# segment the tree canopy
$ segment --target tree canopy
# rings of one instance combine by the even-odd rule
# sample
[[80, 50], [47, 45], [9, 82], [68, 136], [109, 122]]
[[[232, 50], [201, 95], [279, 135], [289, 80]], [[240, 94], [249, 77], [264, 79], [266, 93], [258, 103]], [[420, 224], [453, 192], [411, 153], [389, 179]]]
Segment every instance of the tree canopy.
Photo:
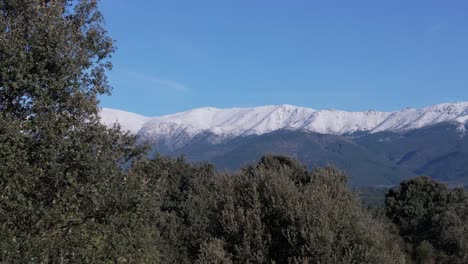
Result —
[[0, 184], [2, 192], [0, 199], [0, 262], [44, 263], [125, 261], [138, 262], [158, 257], [153, 245], [156, 230], [147, 230], [142, 191], [143, 185], [138, 177], [129, 177], [122, 168], [143, 151], [135, 145], [135, 138], [124, 134], [116, 127], [109, 129], [99, 123], [97, 95], [111, 92], [104, 72], [112, 67], [108, 60], [114, 50], [113, 43], [102, 26], [103, 20], [97, 8], [97, 2], [92, 0], [73, 1], [59, 0], [0, 0]]
[[389, 191], [386, 195], [386, 213], [390, 220], [398, 226], [400, 234], [411, 247], [410, 253], [415, 257], [422, 260], [427, 259], [432, 259], [437, 261], [437, 263], [466, 263], [468, 259], [468, 193], [462, 188], [449, 189], [447, 185], [435, 181], [427, 177], [419, 177], [404, 181], [396, 188]]

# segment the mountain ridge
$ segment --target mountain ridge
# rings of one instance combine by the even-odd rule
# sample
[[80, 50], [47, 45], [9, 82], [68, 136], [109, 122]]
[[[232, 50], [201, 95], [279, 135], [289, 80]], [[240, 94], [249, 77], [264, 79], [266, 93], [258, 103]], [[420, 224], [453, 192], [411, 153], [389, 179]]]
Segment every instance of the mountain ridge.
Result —
[[[302, 130], [325, 134], [341, 135], [359, 132], [366, 132], [373, 133], [386, 131], [399, 132], [404, 132], [444, 122], [453, 122], [461, 124], [468, 122], [468, 102], [459, 102], [457, 103], [443, 103], [419, 109], [407, 108], [399, 111], [385, 112], [370, 110], [362, 112], [351, 112], [331, 109], [327, 110], [316, 110], [311, 108], [288, 105], [273, 105], [245, 108], [233, 108], [223, 109], [211, 107], [198, 108], [174, 114], [152, 117], [147, 117], [133, 113], [115, 109], [102, 108], [101, 115], [103, 123], [110, 126], [114, 123], [119, 123], [123, 129], [148, 139], [153, 139], [184, 136], [190, 139], [203, 132], [211, 132], [221, 141], [239, 136], [254, 135], [260, 135], [282, 129]], [[464, 126], [459, 126], [462, 131]]]
[[236, 170], [259, 159], [262, 155], [269, 154], [292, 156], [311, 167], [333, 165], [349, 173], [351, 185], [392, 185], [406, 178], [423, 174], [451, 184], [468, 184], [468, 139], [466, 132], [468, 125], [468, 103], [445, 103], [419, 109], [410, 108], [392, 112], [378, 112], [373, 110], [362, 112], [349, 112], [337, 110], [319, 110], [288, 105], [266, 106], [251, 108], [218, 109], [213, 107], [201, 108], [159, 117], [147, 117], [115, 109], [102, 109], [101, 114], [103, 123], [110, 126], [117, 121], [124, 129], [136, 134], [140, 142], [148, 142], [151, 146], [150, 157], [156, 153], [173, 156], [184, 155], [189, 161], [198, 162], [211, 161], [218, 169]]

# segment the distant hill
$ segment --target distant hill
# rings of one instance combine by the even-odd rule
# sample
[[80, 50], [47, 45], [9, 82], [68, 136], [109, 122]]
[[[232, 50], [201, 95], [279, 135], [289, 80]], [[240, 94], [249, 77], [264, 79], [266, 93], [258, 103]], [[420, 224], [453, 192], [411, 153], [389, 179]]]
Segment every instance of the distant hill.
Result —
[[466, 134], [468, 115], [468, 103], [454, 103], [437, 105], [421, 109], [407, 109], [396, 112], [349, 112], [334, 110], [316, 110], [286, 105], [228, 109], [203, 108], [161, 117], [145, 117], [122, 111], [104, 108], [101, 113], [104, 124], [110, 125], [115, 122], [120, 123], [123, 128], [137, 134], [141, 141], [148, 141], [153, 145], [152, 151], [168, 155], [185, 155], [190, 161], [208, 161], [213, 163], [220, 169], [235, 170], [248, 163], [256, 161], [264, 154], [283, 154], [295, 157], [311, 167], [316, 166], [333, 165], [348, 172], [354, 185], [385, 186], [396, 184], [403, 178], [424, 174], [454, 185], [468, 184], [468, 138]]

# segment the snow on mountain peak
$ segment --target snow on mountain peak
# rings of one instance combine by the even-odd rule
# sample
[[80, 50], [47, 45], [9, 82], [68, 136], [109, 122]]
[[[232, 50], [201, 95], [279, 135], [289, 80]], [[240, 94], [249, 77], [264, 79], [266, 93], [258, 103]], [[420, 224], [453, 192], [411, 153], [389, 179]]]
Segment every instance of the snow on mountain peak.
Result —
[[182, 146], [201, 133], [209, 133], [216, 136], [220, 140], [249, 135], [259, 135], [282, 129], [303, 130], [325, 134], [334, 134], [339, 135], [362, 131], [373, 133], [383, 131], [390, 131], [401, 132], [449, 121], [453, 122], [464, 123], [468, 122], [468, 102], [440, 104], [420, 109], [407, 108], [403, 110], [394, 112], [380, 112], [373, 110], [362, 112], [351, 112], [336, 110], [318, 110], [290, 105], [271, 105], [258, 107], [222, 109], [210, 107], [199, 108], [179, 113], [157, 117], [146, 117], [136, 114], [114, 109], [102, 108], [101, 117], [103, 123], [109, 126], [116, 122], [120, 124], [123, 129], [142, 136], [146, 139], [155, 141], [164, 140], [176, 146]]
[[115, 109], [106, 108], [102, 108], [100, 114], [101, 118], [101, 122], [105, 125], [109, 127], [117, 123], [121, 126], [123, 130], [129, 131], [134, 134], [138, 133], [142, 127], [144, 123], [152, 119], [147, 117], [133, 113]]

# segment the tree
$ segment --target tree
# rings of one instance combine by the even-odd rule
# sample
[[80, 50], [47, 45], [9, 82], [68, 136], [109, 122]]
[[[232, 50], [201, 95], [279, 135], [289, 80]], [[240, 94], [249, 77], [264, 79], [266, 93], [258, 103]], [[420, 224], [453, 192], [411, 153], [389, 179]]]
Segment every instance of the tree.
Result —
[[98, 109], [96, 95], [111, 92], [105, 73], [113, 65], [108, 61], [114, 49], [112, 40], [102, 26], [103, 20], [102, 16], [98, 10], [96, 0], [83, 0], [79, 1], [65, 0], [1, 0], [0, 5], [0, 110], [22, 120], [47, 113], [60, 114], [70, 120], [75, 119], [80, 122], [87, 118], [95, 117]]
[[468, 259], [468, 236], [466, 231], [468, 230], [468, 194], [462, 189], [456, 189], [450, 190], [446, 185], [423, 176], [404, 181], [396, 188], [390, 190], [386, 195], [385, 203], [386, 214], [389, 219], [398, 226], [400, 234], [411, 247], [410, 252], [418, 259], [422, 262], [427, 260], [430, 257], [435, 258], [437, 263], [465, 263]]
[[392, 221], [400, 227], [400, 232], [403, 238], [411, 243], [418, 244], [425, 240], [432, 243], [437, 241], [438, 236], [435, 222], [445, 209], [446, 205], [447, 197], [449, 193], [448, 187], [444, 184], [436, 182], [428, 177], [420, 177], [404, 181], [400, 184], [398, 188], [392, 189], [386, 194], [385, 205], [386, 203], [386, 214]]
[[[196, 259], [201, 246], [204, 241], [210, 238], [209, 231], [211, 227], [213, 205], [214, 201], [212, 183], [215, 176], [214, 166], [207, 164], [192, 165], [188, 163], [181, 157], [176, 159], [158, 156], [154, 159], [139, 163], [132, 169], [132, 173], [144, 178], [147, 183], [147, 188], [146, 192], [153, 201], [158, 200], [162, 202], [153, 205], [153, 213], [152, 228], [159, 230], [160, 236], [158, 243], [161, 250], [161, 262], [166, 263], [192, 263]], [[207, 249], [214, 248], [210, 245]]]
[[122, 167], [141, 155], [143, 150], [135, 146], [135, 138], [124, 134], [117, 127], [109, 129], [99, 123], [97, 95], [111, 92], [104, 72], [111, 67], [109, 59], [114, 49], [113, 43], [102, 26], [103, 20], [97, 8], [97, 1], [91, 0], [72, 1], [68, 0], [0, 0], [0, 188], [3, 192], [0, 196], [0, 262], [50, 263], [89, 262], [144, 262], [155, 261], [159, 254], [154, 243], [158, 231], [148, 228], [150, 219], [147, 213], [148, 202], [143, 192], [145, 180], [137, 175], [130, 176]]
[[215, 198], [216, 204], [212, 234], [213, 239], [207, 241], [202, 248], [200, 259], [221, 259], [225, 263], [231, 262], [236, 263], [403, 263], [404, 259], [401, 251], [387, 230], [387, 224], [380, 220], [373, 219], [369, 213], [363, 209], [354, 195], [347, 188], [347, 176], [334, 168], [322, 168], [308, 172], [288, 158], [270, 156], [261, 160], [259, 164], [245, 169], [233, 175], [225, 174], [219, 175], [215, 182], [216, 192]]

